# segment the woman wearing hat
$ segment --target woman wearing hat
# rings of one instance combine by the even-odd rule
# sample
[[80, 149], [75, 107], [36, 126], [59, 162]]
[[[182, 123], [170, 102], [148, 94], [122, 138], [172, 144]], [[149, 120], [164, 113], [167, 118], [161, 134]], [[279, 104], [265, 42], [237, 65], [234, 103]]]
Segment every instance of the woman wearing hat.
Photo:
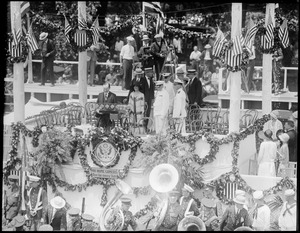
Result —
[[9, 222], [18, 214], [18, 212], [20, 201], [20, 188], [18, 184], [19, 178], [19, 176], [15, 175], [9, 175], [8, 177], [9, 185], [8, 189], [6, 192], [5, 198], [6, 198], [5, 202], [4, 211], [4, 215], [8, 223]]
[[25, 216], [24, 216], [20, 214], [18, 214], [18, 215], [14, 217], [10, 223], [5, 227], [10, 228], [14, 228], [15, 231], [25, 231], [24, 227], [26, 220]]
[[232, 205], [228, 206], [223, 215], [220, 224], [220, 230], [223, 231], [232, 231], [237, 228], [241, 226], [251, 226], [251, 220], [250, 218], [247, 210], [243, 208], [243, 204], [244, 205], [246, 200], [244, 196], [238, 195], [233, 199], [234, 203], [234, 205]]
[[138, 52], [138, 57], [142, 64], [143, 68], [153, 67], [154, 63], [154, 59], [151, 53], [150, 48], [151, 43], [150, 42], [150, 37], [149, 39], [148, 35], [143, 35], [142, 42], [143, 40], [143, 44]]
[[289, 138], [288, 134], [284, 133], [283, 130], [278, 130], [276, 134], [277, 138], [278, 138], [279, 142], [277, 149], [277, 155], [278, 163], [277, 176], [285, 177], [286, 175], [285, 170], [283, 169], [288, 168], [289, 158], [289, 153], [288, 142]]
[[66, 203], [64, 199], [59, 196], [56, 196], [50, 200], [50, 204], [47, 207], [45, 211], [44, 217], [45, 223], [51, 225], [53, 228], [53, 230], [66, 230], [67, 228], [66, 213], [66, 209], [64, 208]]
[[270, 114], [271, 119], [264, 124], [263, 132], [264, 131], [268, 130], [268, 129], [272, 131], [272, 138], [275, 142], [276, 141], [278, 140], [276, 136], [277, 131], [281, 129], [283, 129], [283, 125], [281, 121], [279, 120], [275, 111], [272, 111]]
[[258, 176], [269, 176], [276, 177], [275, 164], [276, 155], [277, 151], [277, 147], [276, 143], [272, 140], [272, 134], [271, 130], [264, 131], [266, 132], [261, 131], [258, 133], [258, 137], [264, 140], [260, 145], [259, 154], [257, 159], [258, 163]]

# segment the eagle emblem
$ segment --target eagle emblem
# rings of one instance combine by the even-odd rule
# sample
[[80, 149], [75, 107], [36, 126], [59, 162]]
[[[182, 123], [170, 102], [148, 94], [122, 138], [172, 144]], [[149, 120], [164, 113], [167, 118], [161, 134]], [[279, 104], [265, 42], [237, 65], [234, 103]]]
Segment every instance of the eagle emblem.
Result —
[[110, 166], [114, 163], [118, 154], [117, 150], [116, 149], [111, 143], [107, 142], [99, 142], [95, 148], [93, 155], [93, 160], [97, 165], [102, 167], [103, 166], [105, 167]]

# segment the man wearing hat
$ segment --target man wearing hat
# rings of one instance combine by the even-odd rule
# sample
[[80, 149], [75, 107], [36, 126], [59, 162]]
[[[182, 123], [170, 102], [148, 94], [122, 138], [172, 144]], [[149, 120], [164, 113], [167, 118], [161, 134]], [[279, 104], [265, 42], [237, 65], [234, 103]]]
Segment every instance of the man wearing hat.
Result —
[[207, 231], [209, 231], [213, 230], [213, 224], [215, 229], [219, 227], [214, 225], [217, 225], [216, 222], [220, 221], [216, 215], [216, 210], [215, 212], [216, 206], [216, 205], [214, 201], [205, 197], [201, 200], [200, 214], [199, 217], [205, 224]]
[[184, 216], [192, 215], [197, 216], [199, 215], [199, 211], [196, 203], [192, 196], [194, 189], [188, 185], [186, 184], [185, 183], [182, 189], [182, 197], [180, 197], [179, 202], [180, 206], [181, 204], [182, 209], [184, 212]]
[[190, 105], [194, 104], [195, 105], [199, 105], [199, 107], [202, 103], [202, 91], [203, 89], [201, 81], [197, 78], [195, 69], [188, 69], [187, 74], [188, 79], [189, 77], [189, 81], [187, 85], [186, 84], [187, 93]]
[[157, 230], [160, 231], [177, 231], [177, 227], [180, 221], [183, 219], [184, 215], [183, 209], [177, 201], [180, 193], [177, 191], [170, 191], [168, 195], [168, 204], [165, 216], [161, 224], [158, 228]]
[[29, 190], [28, 187], [25, 191], [25, 196], [27, 215], [28, 219], [30, 220], [32, 224], [31, 226], [31, 230], [36, 231], [37, 231], [42, 222], [44, 221], [43, 216], [48, 203], [47, 197], [47, 193], [46, 192], [40, 184], [40, 177], [30, 175], [28, 176], [29, 180]]
[[292, 189], [288, 189], [284, 191], [285, 201], [283, 204], [278, 220], [278, 224], [280, 228], [281, 231], [296, 231], [297, 227], [297, 203], [295, 199], [295, 191]]
[[150, 48], [151, 43], [150, 42], [150, 37], [149, 39], [148, 35], [143, 35], [142, 42], [143, 40], [143, 44], [138, 52], [138, 57], [142, 64], [143, 68], [153, 67], [154, 63], [154, 59], [151, 53]]
[[264, 199], [263, 191], [258, 190], [253, 193], [253, 197], [255, 204], [252, 210], [250, 211], [249, 212], [250, 217], [253, 219], [252, 226], [254, 230], [259, 231], [268, 231], [270, 228], [270, 224], [271, 212], [269, 207], [265, 204]]
[[216, 215], [219, 219], [220, 220], [223, 215], [222, 204], [220, 200], [213, 195], [214, 190], [215, 188], [216, 187], [209, 183], [207, 184], [206, 185], [204, 191], [204, 197], [214, 202], [215, 204], [214, 210], [215, 210]]
[[246, 193], [244, 190], [236, 189], [235, 192], [235, 197], [239, 195], [244, 196], [246, 200], [245, 199], [245, 203], [243, 207], [248, 211], [248, 206], [249, 204], [247, 200]]
[[47, 207], [44, 214], [44, 219], [46, 224], [50, 224], [53, 228], [53, 230], [66, 230], [67, 228], [66, 213], [66, 209], [64, 208], [66, 203], [64, 199], [58, 195], [50, 200], [50, 203]]
[[246, 200], [244, 196], [238, 195], [233, 199], [234, 203], [234, 205], [232, 205], [228, 206], [224, 213], [220, 222], [220, 230], [223, 231], [232, 231], [238, 227], [243, 226], [251, 226], [251, 220], [250, 218], [247, 210], [243, 208], [243, 204], [244, 205]]
[[153, 113], [155, 125], [155, 128], [156, 134], [161, 134], [165, 135], [166, 134], [166, 130], [168, 127], [168, 121], [167, 121], [169, 105], [169, 95], [167, 91], [163, 88], [164, 81], [156, 81], [155, 86], [156, 84], [157, 93], [156, 91], [155, 99], [153, 105]]
[[272, 111], [270, 114], [270, 118], [272, 118], [264, 124], [263, 131], [269, 130], [268, 129], [272, 131], [272, 139], [275, 141], [277, 141], [276, 132], [281, 129], [283, 129], [283, 125], [281, 121], [279, 120], [277, 116], [277, 112], [276, 111]]
[[289, 138], [287, 144], [288, 144], [289, 154], [289, 161], [292, 162], [297, 162], [297, 133], [295, 129], [294, 130], [295, 124], [294, 126], [294, 122], [295, 121], [289, 120], [285, 122], [284, 127], [285, 132], [288, 136]]
[[204, 47], [204, 51], [202, 51], [202, 53], [200, 57], [201, 60], [204, 60], [204, 65], [206, 64], [209, 68], [210, 71], [211, 69], [213, 64], [213, 60], [211, 59], [212, 55], [212, 46], [210, 44], [206, 44]]
[[41, 78], [41, 86], [44, 86], [46, 81], [47, 81], [46, 76], [46, 74], [48, 74], [51, 82], [51, 86], [54, 86], [55, 81], [54, 79], [53, 62], [55, 58], [56, 50], [55, 51], [55, 46], [52, 40], [48, 39], [48, 33], [44, 32], [42, 32], [39, 37], [40, 43], [41, 55], [42, 59]]
[[178, 133], [186, 133], [186, 127], [185, 120], [187, 116], [187, 107], [188, 105], [187, 96], [184, 90], [183, 89], [183, 81], [177, 78], [177, 79], [174, 80], [174, 87], [175, 91], [173, 115], [172, 116], [174, 120], [175, 124], [175, 128]]
[[124, 85], [123, 87], [127, 90], [131, 89], [130, 88], [130, 83], [132, 78], [133, 60], [134, 57], [136, 52], [133, 46], [133, 44], [134, 38], [131, 36], [129, 36], [125, 39], [127, 39], [127, 44], [122, 47], [120, 54], [120, 63], [122, 68], [123, 66], [124, 75], [123, 77]]
[[172, 115], [174, 104], [175, 91], [174, 90], [174, 85], [170, 80], [172, 76], [171, 73], [163, 73], [162, 75], [164, 82], [164, 90], [165, 88], [169, 95], [169, 110], [168, 114], [171, 115]]
[[69, 220], [67, 224], [67, 230], [70, 231], [80, 231], [81, 227], [81, 218], [79, 214], [80, 213], [80, 209], [76, 208], [71, 208], [70, 210], [69, 208], [68, 212]]
[[160, 73], [162, 70], [165, 60], [166, 57], [168, 53], [168, 48], [166, 42], [162, 39], [162, 35], [160, 34], [158, 34], [154, 36], [155, 40], [151, 45], [150, 48], [152, 54], [154, 58], [154, 62], [156, 75], [156, 80], [161, 80], [160, 77]]
[[24, 225], [26, 221], [26, 220], [25, 216], [24, 216], [20, 214], [18, 214], [18, 215], [14, 217], [10, 223], [5, 227], [10, 228], [15, 228], [15, 231], [24, 231]]
[[16, 216], [17, 216], [20, 203], [20, 188], [18, 184], [19, 178], [19, 176], [15, 175], [9, 175], [8, 177], [9, 185], [7, 190], [5, 194], [5, 198], [4, 215], [7, 221], [8, 222], [9, 222]]
[[260, 146], [259, 153], [257, 161], [258, 161], [258, 176], [267, 176], [276, 177], [275, 162], [276, 157], [277, 153], [277, 147], [276, 143], [272, 140], [272, 131], [268, 129], [265, 132], [261, 131], [258, 133], [258, 137], [264, 140], [261, 144]]

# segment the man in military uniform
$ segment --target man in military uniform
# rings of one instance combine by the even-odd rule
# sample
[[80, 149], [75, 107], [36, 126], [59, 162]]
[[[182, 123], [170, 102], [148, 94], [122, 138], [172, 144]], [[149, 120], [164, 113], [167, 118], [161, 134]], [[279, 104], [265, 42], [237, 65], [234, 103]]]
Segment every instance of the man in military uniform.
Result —
[[25, 196], [27, 217], [31, 222], [31, 229], [29, 230], [37, 231], [40, 225], [44, 222], [43, 217], [44, 213], [43, 212], [46, 208], [47, 204], [48, 204], [46, 191], [41, 187], [39, 182], [40, 178], [36, 176], [28, 176], [29, 178], [29, 185], [30, 187], [25, 190]]
[[207, 184], [204, 191], [204, 197], [205, 197], [211, 200], [215, 203], [215, 207], [214, 207], [216, 214], [216, 215], [219, 219], [220, 221], [223, 215], [222, 205], [221, 201], [216, 198], [213, 194], [214, 190], [215, 187], [213, 185], [209, 184]]
[[7, 177], [9, 182], [8, 191], [7, 189], [6, 194], [5, 207], [4, 205], [5, 210], [4, 214], [8, 224], [16, 215], [17, 217], [19, 207], [20, 199], [20, 188], [18, 184], [19, 176], [15, 175], [11, 175]]
[[97, 225], [93, 222], [94, 218], [94, 217], [88, 214], [82, 214], [82, 224], [81, 231], [97, 231], [100, 229], [97, 229], [95, 225]]
[[70, 231], [80, 231], [81, 225], [81, 219], [80, 214], [79, 216], [80, 210], [77, 208], [72, 208], [67, 212], [68, 213], [69, 219], [69, 220], [67, 224], [67, 230]]
[[211, 199], [206, 198], [204, 197], [201, 201], [200, 213], [199, 218], [205, 223], [207, 231], [211, 231], [213, 230], [212, 223], [217, 220], [217, 218], [215, 210], [216, 206], [215, 202]]
[[197, 216], [199, 215], [199, 211], [197, 207], [197, 205], [195, 201], [192, 197], [192, 194], [194, 191], [195, 190], [188, 185], [186, 184], [185, 183], [182, 189], [182, 196], [179, 201], [180, 204], [184, 213], [184, 217], [191, 215]]
[[160, 231], [177, 231], [177, 228], [178, 224], [183, 218], [184, 217], [182, 208], [180, 205], [177, 201], [179, 196], [179, 192], [177, 191], [171, 191], [169, 194], [169, 198], [167, 210], [164, 218], [161, 225], [159, 226], [157, 230]]

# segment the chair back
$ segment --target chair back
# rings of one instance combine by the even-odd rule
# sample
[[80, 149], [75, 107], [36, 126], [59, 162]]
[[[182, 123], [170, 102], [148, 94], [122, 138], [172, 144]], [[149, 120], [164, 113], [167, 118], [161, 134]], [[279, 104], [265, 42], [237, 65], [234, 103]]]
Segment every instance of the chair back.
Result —
[[95, 115], [96, 109], [100, 108], [99, 107], [98, 103], [94, 102], [87, 102], [85, 105], [84, 110], [86, 121], [87, 124], [96, 125], [97, 119], [97, 117]]

